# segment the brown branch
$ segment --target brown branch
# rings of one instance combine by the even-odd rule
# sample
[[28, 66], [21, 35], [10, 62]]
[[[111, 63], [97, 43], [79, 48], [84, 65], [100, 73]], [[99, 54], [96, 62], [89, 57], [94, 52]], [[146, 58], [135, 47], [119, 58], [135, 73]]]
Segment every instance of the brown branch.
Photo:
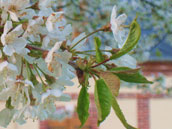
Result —
[[26, 48], [28, 48], [30, 50], [36, 50], [44, 52], [48, 52], [50, 51], [40, 48], [30, 45], [27, 45]]
[[106, 62], [110, 61], [110, 58], [109, 58], [105, 60], [104, 61], [97, 64], [91, 67], [92, 68], [94, 68], [106, 63]]

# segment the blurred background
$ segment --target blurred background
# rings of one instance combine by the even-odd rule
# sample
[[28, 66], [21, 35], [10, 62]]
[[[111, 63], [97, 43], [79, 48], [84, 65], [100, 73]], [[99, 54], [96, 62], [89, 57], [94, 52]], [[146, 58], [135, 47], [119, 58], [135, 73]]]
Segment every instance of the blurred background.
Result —
[[[63, 10], [68, 23], [72, 24], [74, 32], [72, 36], [74, 38], [83, 32], [87, 34], [109, 23], [112, 7], [117, 4], [118, 10], [118, 14], [126, 13], [128, 17], [126, 24], [128, 24], [138, 15], [138, 20], [141, 26], [142, 32], [141, 38], [137, 47], [130, 54], [138, 60], [138, 67], [141, 67], [144, 75], [146, 75], [148, 79], [154, 81], [153, 85], [130, 84], [123, 82], [118, 100], [122, 110], [125, 115], [128, 122], [132, 125], [142, 129], [172, 129], [171, 117], [172, 115], [172, 0], [119, 0], [121, 1], [113, 0], [51, 0], [53, 7], [57, 10]], [[77, 96], [79, 92], [78, 83], [78, 79], [73, 79], [77, 84], [73, 87], [68, 87], [66, 92], [70, 94], [72, 101], [64, 103], [57, 103], [57, 111], [60, 113], [65, 109], [70, 112], [68, 116], [70, 117], [63, 120], [63, 116], [60, 121], [47, 120], [47, 121], [34, 121], [29, 120], [25, 125], [19, 125], [13, 122], [7, 129], [79, 129], [80, 123], [75, 112], [73, 112], [75, 109], [77, 101]], [[91, 86], [89, 90], [91, 94], [90, 98], [91, 102], [90, 109], [90, 117], [83, 129], [124, 129], [123, 125], [120, 122], [113, 111], [112, 111], [110, 116], [97, 128], [97, 113], [93, 98], [94, 86], [93, 82], [91, 79], [90, 82]], [[102, 41], [103, 47], [109, 46], [113, 47], [117, 47], [117, 44], [111, 32], [104, 33], [100, 32], [94, 35], [99, 37]], [[86, 50], [94, 49], [93, 44], [93, 39], [91, 36], [83, 47]], [[37, 1], [36, 0], [32, 0], [33, 4]], [[3, 105], [2, 101], [0, 105]], [[1, 109], [4, 106], [0, 106]]]

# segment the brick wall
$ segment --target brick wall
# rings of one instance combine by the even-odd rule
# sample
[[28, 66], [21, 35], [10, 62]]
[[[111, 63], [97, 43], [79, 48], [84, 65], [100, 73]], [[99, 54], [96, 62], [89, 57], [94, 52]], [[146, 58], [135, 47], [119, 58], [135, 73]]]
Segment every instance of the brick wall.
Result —
[[149, 98], [141, 95], [138, 95], [137, 102], [137, 114], [138, 128], [143, 129], [150, 129], [150, 121], [149, 110], [150, 112], [149, 107]]

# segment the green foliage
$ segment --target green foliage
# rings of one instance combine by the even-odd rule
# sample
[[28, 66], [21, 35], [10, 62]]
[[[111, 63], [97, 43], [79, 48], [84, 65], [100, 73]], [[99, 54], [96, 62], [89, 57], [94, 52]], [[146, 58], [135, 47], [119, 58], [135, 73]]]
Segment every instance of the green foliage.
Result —
[[95, 45], [96, 55], [96, 61], [99, 63], [103, 61], [104, 59], [104, 58], [100, 50], [101, 44], [101, 40], [97, 37], [95, 37], [94, 41]]
[[95, 102], [97, 107], [98, 113], [98, 125], [100, 125], [100, 123], [104, 121], [109, 114], [110, 113], [111, 105], [111, 100], [112, 96], [111, 98], [112, 95], [109, 89], [103, 79], [99, 79], [101, 80], [97, 80], [96, 82], [94, 96], [95, 94]]
[[105, 120], [105, 118], [109, 115], [111, 107], [112, 105], [112, 107], [115, 112], [117, 116], [120, 120], [126, 129], [137, 129], [128, 124], [120, 108], [118, 103], [117, 102], [115, 95], [113, 95], [113, 91], [114, 92], [111, 88], [111, 87], [107, 85], [107, 83], [102, 79], [100, 79], [96, 81], [95, 90], [95, 94], [94, 92], [95, 98], [95, 102], [97, 107], [98, 113], [98, 125]]
[[6, 106], [5, 104], [6, 108], [10, 109], [14, 109], [14, 108], [11, 104], [11, 98], [10, 96], [6, 102]]
[[38, 50], [39, 51], [31, 50], [30, 49], [30, 53], [28, 55], [32, 57], [41, 58], [43, 54], [43, 52]]
[[118, 72], [113, 74], [117, 75], [121, 80], [128, 82], [137, 83], [152, 83], [152, 82], [147, 80], [141, 73], [140, 75], [140, 72], [136, 70], [135, 72], [131, 72], [131, 73], [127, 71], [129, 70], [133, 70], [131, 68], [125, 67], [116, 67], [109, 70], [111, 71], [115, 71]]
[[49, 85], [53, 84], [56, 80], [55, 79], [53, 76], [49, 76], [48, 74], [44, 74], [46, 81]]
[[36, 77], [33, 72], [30, 65], [27, 61], [25, 61], [26, 65], [27, 75], [28, 73], [28, 79], [32, 81], [34, 85], [37, 85], [39, 83], [36, 78]]
[[137, 129], [128, 124], [125, 118], [125, 117], [122, 112], [120, 108], [119, 104], [118, 104], [116, 99], [114, 95], [112, 98], [112, 105], [113, 109], [115, 112], [117, 116], [120, 120], [122, 124], [127, 128], [125, 129]]
[[126, 54], [132, 50], [137, 44], [140, 38], [141, 33], [141, 29], [140, 26], [136, 20], [137, 19], [134, 19], [131, 24], [130, 27], [130, 31], [129, 33], [126, 41], [122, 48], [117, 53], [112, 55], [111, 58], [111, 59], [115, 59], [120, 57]]
[[161, 51], [158, 49], [156, 49], [156, 56], [161, 57], [162, 55]]
[[89, 99], [89, 95], [87, 91], [87, 88], [84, 86], [83, 85], [79, 95], [77, 105], [77, 111], [81, 124], [80, 128], [81, 127], [84, 125], [87, 120], [89, 116], [89, 102], [90, 104]]

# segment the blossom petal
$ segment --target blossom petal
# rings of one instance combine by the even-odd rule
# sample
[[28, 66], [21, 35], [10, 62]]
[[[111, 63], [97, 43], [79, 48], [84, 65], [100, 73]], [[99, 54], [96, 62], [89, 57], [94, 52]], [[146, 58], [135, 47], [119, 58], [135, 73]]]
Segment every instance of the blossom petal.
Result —
[[16, 22], [20, 22], [19, 21], [17, 14], [11, 11], [9, 11], [11, 19]]
[[25, 80], [25, 84], [26, 84], [32, 87], [33, 89], [34, 87], [34, 86], [32, 82], [28, 80]]
[[0, 64], [0, 71], [1, 71], [9, 64], [7, 63], [9, 62], [5, 61], [1, 63]]
[[[53, 30], [58, 28], [56, 27], [59, 27], [54, 25], [59, 23], [56, 21], [58, 20], [63, 13], [64, 12], [54, 12], [56, 13], [52, 13], [48, 18], [46, 23], [46, 27], [49, 32], [55, 31]], [[61, 25], [62, 25], [62, 24], [61, 23]]]
[[17, 67], [15, 65], [8, 63], [8, 67], [7, 65], [8, 69], [9, 69], [13, 71], [18, 71]]
[[111, 17], [111, 22], [112, 24], [115, 18], [116, 20], [117, 14], [117, 6], [115, 4], [112, 10]]
[[4, 28], [4, 32], [2, 32], [6, 34], [13, 28], [12, 24], [12, 21], [7, 21], [5, 24]]
[[64, 28], [63, 32], [65, 36], [66, 34], [66, 36], [70, 34], [71, 34], [72, 30], [72, 28], [71, 24], [69, 24]]
[[16, 52], [21, 50], [21, 49], [25, 48], [25, 47], [27, 44], [27, 42], [25, 38], [21, 37], [22, 38], [18, 38], [14, 41], [13, 45], [13, 49], [14, 48]]
[[51, 95], [52, 95], [56, 97], [60, 97], [62, 95], [62, 91], [60, 90], [51, 90]]
[[20, 36], [24, 31], [22, 27], [22, 24], [19, 25], [10, 32], [15, 32], [17, 36]]
[[20, 14], [22, 15], [23, 14], [27, 14], [22, 16], [19, 18], [26, 19], [32, 19], [33, 16], [36, 16], [36, 14], [34, 10], [32, 9], [25, 9], [21, 11]]
[[3, 49], [3, 51], [6, 55], [11, 56], [12, 56], [15, 51], [13, 47], [10, 45], [5, 45]]
[[118, 20], [119, 25], [123, 25], [121, 24], [125, 23], [126, 19], [127, 19], [127, 15], [126, 14], [122, 14], [117, 17], [117, 22]]
[[8, 126], [12, 119], [15, 112], [15, 110], [5, 109], [3, 109], [0, 113], [0, 124], [1, 126], [6, 128]]
[[54, 46], [48, 53], [47, 57], [45, 58], [45, 62], [48, 64], [52, 61], [53, 57], [53, 53], [59, 49], [62, 43], [63, 42], [57, 42]]
[[6, 39], [5, 41], [6, 34], [4, 32], [1, 36], [1, 41], [3, 45], [6, 45]]
[[1, 24], [5, 23], [8, 17], [8, 13], [6, 11], [2, 11], [1, 16], [2, 21], [1, 21], [0, 25]]
[[50, 16], [53, 12], [52, 8], [43, 8], [39, 11], [38, 16], [43, 17], [43, 16], [46, 17]]
[[118, 66], [130, 67], [131, 68], [136, 68], [137, 64], [137, 62], [135, 58], [127, 54], [128, 55], [125, 55], [121, 57], [116, 60], [115, 59], [115, 64]]
[[50, 40], [49, 36], [47, 36], [43, 38], [43, 42], [42, 45], [43, 43], [42, 47], [44, 48], [47, 48], [50, 41]]

